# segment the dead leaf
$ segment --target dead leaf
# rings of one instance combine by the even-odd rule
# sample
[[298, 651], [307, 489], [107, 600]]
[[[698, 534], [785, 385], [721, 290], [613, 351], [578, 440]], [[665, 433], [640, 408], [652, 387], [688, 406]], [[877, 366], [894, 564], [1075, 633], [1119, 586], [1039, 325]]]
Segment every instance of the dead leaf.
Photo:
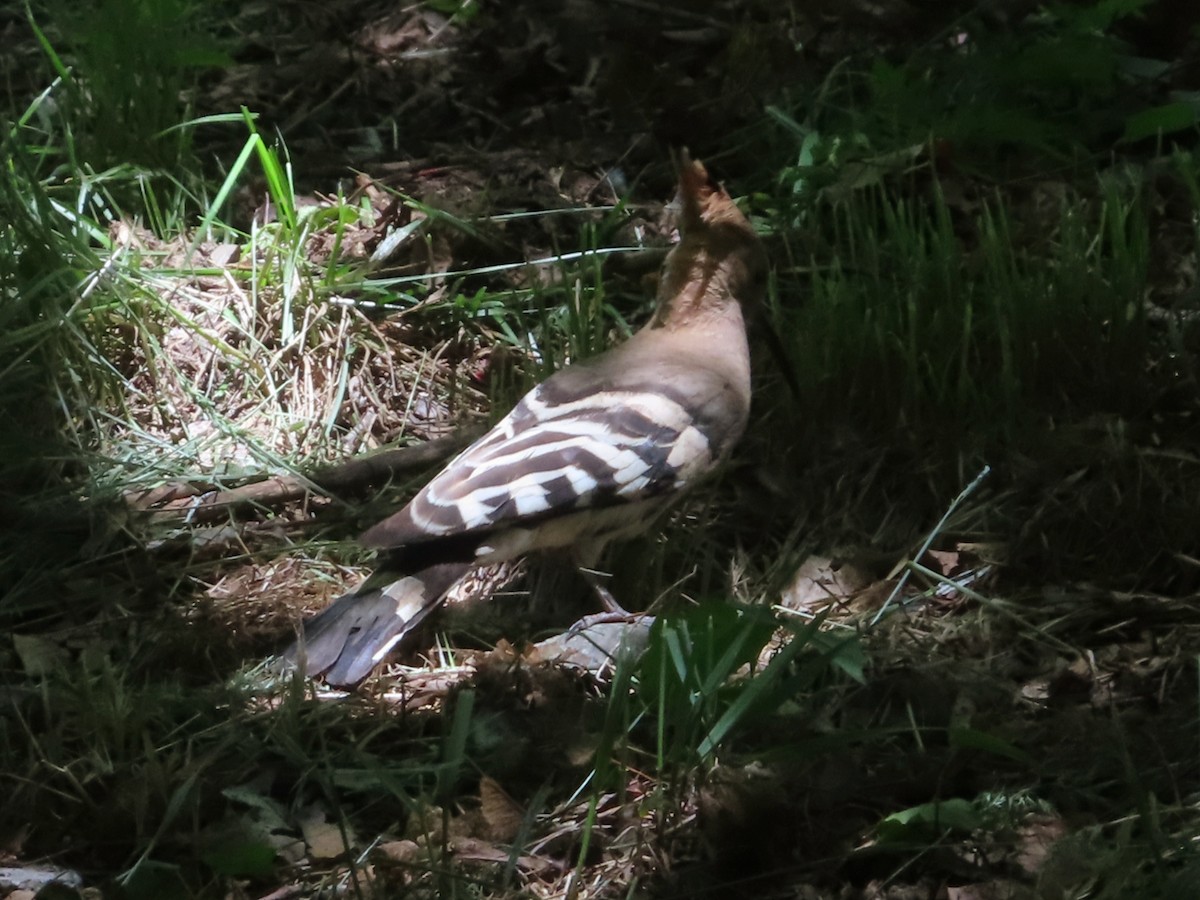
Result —
[[388, 861], [401, 864], [413, 863], [421, 853], [421, 848], [414, 840], [402, 840], [385, 842], [376, 847], [374, 852]]
[[1018, 829], [1016, 862], [1026, 873], [1035, 874], [1041, 872], [1052, 852], [1056, 843], [1066, 836], [1068, 830], [1062, 819], [1046, 817], [1037, 819], [1029, 822]]
[[[507, 864], [512, 855], [509, 850], [475, 838], [457, 838], [452, 843], [452, 850], [456, 858], [461, 861], [469, 861]], [[538, 856], [520, 855], [515, 860], [518, 867], [524, 871], [534, 874], [547, 871], [556, 866], [552, 861]]]
[[341, 828], [335, 823], [328, 822], [323, 811], [315, 806], [309, 808], [299, 819], [298, 823], [312, 860], [332, 860], [343, 856], [357, 843], [352, 832], [348, 830], [344, 836]]
[[214, 246], [209, 254], [209, 259], [212, 264], [218, 267], [227, 267], [237, 262], [241, 254], [241, 248], [239, 245], [230, 243], [221, 243]]
[[569, 744], [563, 751], [569, 764], [574, 767], [580, 767], [590, 764], [594, 758], [599, 744], [599, 737], [592, 735], [584, 735], [579, 740]]
[[962, 571], [963, 565], [960, 552], [954, 551], [931, 550], [927, 551], [927, 556], [931, 558], [934, 564], [928, 567], [947, 577], [955, 575]]
[[493, 841], [510, 842], [515, 839], [525, 819], [525, 810], [503, 790], [493, 778], [485, 775], [481, 779], [480, 786], [481, 812], [487, 827], [488, 835]]
[[836, 561], [830, 557], [813, 555], [803, 562], [781, 595], [781, 605], [789, 609], [816, 612], [849, 599], [857, 593], [867, 588], [873, 582], [870, 575], [852, 563]]

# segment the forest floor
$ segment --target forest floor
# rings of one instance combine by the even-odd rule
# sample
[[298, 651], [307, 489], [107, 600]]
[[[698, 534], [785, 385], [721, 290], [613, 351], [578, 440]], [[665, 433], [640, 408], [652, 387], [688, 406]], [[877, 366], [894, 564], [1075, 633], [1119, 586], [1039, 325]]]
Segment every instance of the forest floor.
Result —
[[[956, 16], [913, 3], [530, 3], [506, 7], [342, 1], [247, 5], [226, 23], [235, 63], [207, 74], [193, 100], [197, 117], [252, 109], [258, 134], [283, 141], [294, 209], [283, 209], [266, 176], [242, 178], [222, 215], [230, 229], [164, 231], [135, 214], [108, 223], [109, 250], [137, 259], [135, 282], [160, 312], [107, 327], [104, 348], [124, 396], [97, 399], [93, 467], [111, 500], [47, 528], [44, 545], [94, 556], [63, 571], [37, 606], [6, 614], [16, 637], [0, 649], [2, 774], [14, 793], [0, 811], [0, 897], [760, 897], [965, 900], [1200, 896], [1200, 684], [1200, 485], [1194, 321], [1195, 209], [1158, 154], [1145, 152], [1137, 194], [1151, 248], [1130, 318], [1145, 325], [1140, 352], [1095, 366], [1136, 368], [1090, 389], [1085, 404], [1052, 380], [1033, 385], [1063, 405], [1036, 413], [1015, 438], [963, 440], [976, 424], [953, 418], [930, 427], [899, 407], [883, 415], [889, 375], [865, 358], [848, 391], [800, 357], [801, 396], [789, 394], [780, 362], [756, 357], [756, 405], [742, 454], [710, 490], [664, 523], [664, 537], [613, 557], [614, 591], [659, 614], [640, 663], [616, 663], [563, 633], [584, 612], [550, 575], [513, 584], [485, 606], [450, 610], [355, 692], [332, 691], [257, 665], [291, 641], [297, 622], [366, 577], [372, 560], [352, 543], [517, 394], [563, 360], [598, 349], [648, 317], [653, 273], [672, 239], [673, 148], [703, 159], [762, 224], [776, 270], [770, 314], [788, 349], [802, 356], [806, 295], [837, 262], [819, 225], [790, 219], [779, 159], [804, 157], [788, 97], [818, 94], [846, 59], [899, 58], [956, 40]], [[986, 271], [990, 204], [1007, 209], [1016, 257], [1062, 229], [1059, 203], [1076, 191], [1099, 206], [1112, 158], [997, 174], [936, 134], [832, 178], [822, 194], [939, 195], [967, 275]], [[197, 155], [228, 172], [246, 131], [202, 125]], [[1174, 52], [1152, 16], [1126, 37], [1145, 55]], [[316, 209], [286, 253], [261, 237]], [[1096, 345], [1110, 349], [1121, 322], [1098, 315]], [[15, 60], [42, 53], [7, 22]], [[352, 462], [383, 447], [394, 451], [380, 472]], [[1073, 333], [1061, 330], [1058, 364], [1073, 367]], [[1027, 13], [997, 3], [998, 30]], [[284, 271], [267, 291], [258, 270]], [[981, 409], [980, 421], [1020, 414]]]

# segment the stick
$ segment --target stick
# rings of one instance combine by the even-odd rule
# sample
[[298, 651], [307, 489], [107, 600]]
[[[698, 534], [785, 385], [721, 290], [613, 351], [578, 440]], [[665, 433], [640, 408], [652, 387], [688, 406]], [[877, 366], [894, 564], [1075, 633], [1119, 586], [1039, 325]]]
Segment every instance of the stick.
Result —
[[128, 502], [136, 509], [149, 512], [154, 519], [183, 517], [188, 524], [214, 521], [246, 507], [274, 507], [302, 499], [309, 493], [332, 493], [385, 481], [398, 474], [424, 468], [446, 460], [477, 436], [477, 429], [463, 429], [449, 436], [415, 445], [388, 449], [350, 459], [336, 465], [318, 469], [308, 476], [302, 475], [275, 476], [227, 490], [200, 491], [192, 485], [177, 483], [128, 497]]

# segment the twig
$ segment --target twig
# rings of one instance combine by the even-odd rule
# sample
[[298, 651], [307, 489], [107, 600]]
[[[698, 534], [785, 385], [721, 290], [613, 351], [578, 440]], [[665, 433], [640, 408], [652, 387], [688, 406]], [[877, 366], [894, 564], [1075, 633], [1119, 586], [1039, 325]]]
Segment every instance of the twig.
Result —
[[165, 497], [162, 489], [131, 496], [128, 501], [134, 508], [147, 511], [155, 518], [183, 516], [189, 524], [213, 521], [245, 507], [272, 507], [302, 499], [309, 493], [330, 493], [384, 481], [399, 473], [427, 467], [445, 460], [472, 440], [478, 434], [476, 429], [463, 429], [447, 437], [411, 446], [401, 447], [352, 458], [335, 466], [322, 468], [309, 475], [276, 476], [230, 489], [199, 493], [189, 485], [171, 485]]

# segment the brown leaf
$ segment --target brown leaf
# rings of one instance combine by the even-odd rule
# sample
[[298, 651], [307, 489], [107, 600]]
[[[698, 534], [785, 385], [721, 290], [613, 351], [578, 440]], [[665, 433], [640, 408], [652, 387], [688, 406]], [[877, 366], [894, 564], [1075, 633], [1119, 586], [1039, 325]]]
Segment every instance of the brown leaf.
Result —
[[1022, 826], [1018, 830], [1016, 862], [1026, 873], [1035, 874], [1041, 872], [1056, 843], [1068, 834], [1066, 825], [1061, 818], [1046, 817], [1033, 820]]
[[956, 551], [931, 550], [927, 551], [927, 556], [931, 558], [934, 564], [929, 567], [947, 577], [958, 574], [964, 568], [960, 553]]
[[480, 784], [481, 812], [486, 825], [489, 837], [493, 840], [501, 842], [510, 842], [515, 839], [525, 818], [525, 810], [503, 790], [493, 778], [484, 775]]
[[374, 853], [391, 862], [405, 864], [414, 862], [421, 853], [421, 847], [414, 841], [410, 840], [386, 841], [375, 848]]
[[345, 855], [356, 842], [354, 835], [348, 829], [344, 839], [341, 828], [335, 823], [327, 822], [323, 811], [314, 806], [305, 812], [299, 819], [298, 823], [311, 857], [315, 860], [332, 860]]
[[817, 611], [849, 599], [855, 594], [869, 586], [872, 580], [870, 576], [852, 563], [835, 562], [832, 558], [814, 555], [804, 561], [782, 594], [781, 603], [784, 607], [795, 610]]
[[[456, 858], [461, 861], [497, 863], [507, 863], [511, 857], [511, 851], [485, 841], [473, 838], [455, 838], [452, 843], [452, 850]], [[517, 865], [524, 871], [532, 873], [541, 873], [555, 868], [555, 864], [550, 860], [537, 856], [522, 855], [516, 858]]]

